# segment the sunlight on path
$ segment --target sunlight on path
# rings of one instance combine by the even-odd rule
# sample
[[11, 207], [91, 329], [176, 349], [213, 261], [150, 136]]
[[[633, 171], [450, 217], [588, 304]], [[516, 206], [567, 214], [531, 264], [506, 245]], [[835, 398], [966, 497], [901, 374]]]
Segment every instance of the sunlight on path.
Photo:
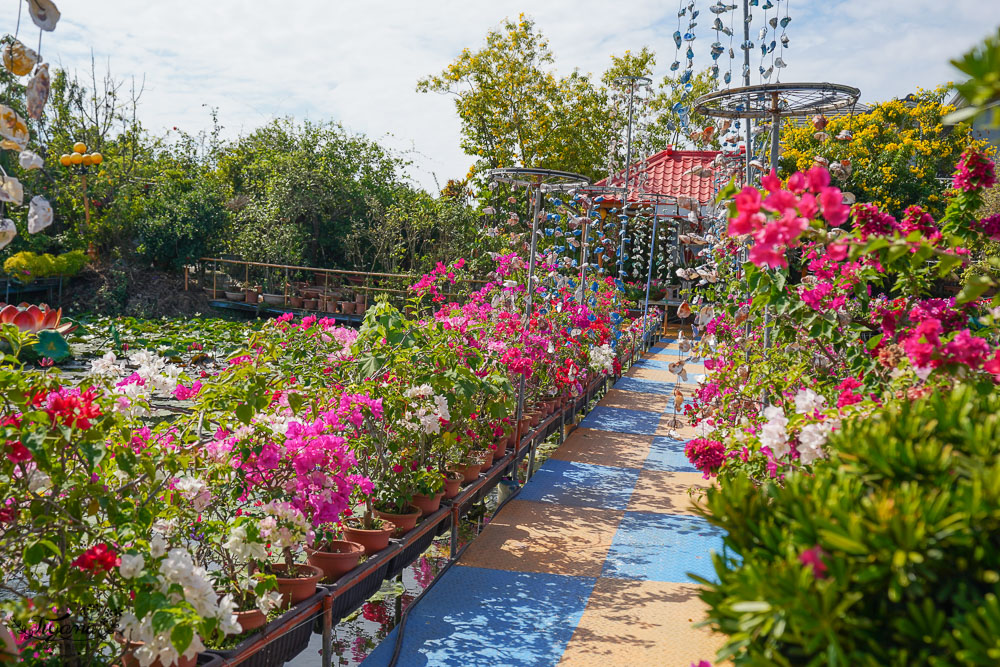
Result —
[[[499, 514], [412, 613], [407, 624], [399, 666], [492, 665], [531, 666], [570, 665], [686, 667], [703, 659], [711, 660], [722, 639], [691, 625], [703, 618], [703, 606], [687, 573], [711, 577], [711, 551], [722, 550], [722, 534], [692, 512], [689, 489], [709, 484], [688, 462], [682, 449], [694, 430], [675, 421], [673, 392], [677, 378], [666, 367], [680, 357], [676, 343], [665, 339], [634, 365], [510, 503]], [[363, 664], [372, 667], [389, 664], [396, 637], [395, 629]], [[690, 363], [689, 382], [679, 385], [688, 398], [701, 365]]]

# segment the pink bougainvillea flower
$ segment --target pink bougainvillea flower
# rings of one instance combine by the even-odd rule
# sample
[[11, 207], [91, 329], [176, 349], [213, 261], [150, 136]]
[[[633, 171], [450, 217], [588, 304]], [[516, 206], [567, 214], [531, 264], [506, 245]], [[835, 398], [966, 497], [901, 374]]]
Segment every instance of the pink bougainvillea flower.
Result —
[[815, 578], [820, 579], [826, 578], [827, 574], [827, 565], [823, 562], [822, 557], [824, 553], [820, 546], [817, 545], [800, 553], [799, 558], [800, 563], [811, 568]]

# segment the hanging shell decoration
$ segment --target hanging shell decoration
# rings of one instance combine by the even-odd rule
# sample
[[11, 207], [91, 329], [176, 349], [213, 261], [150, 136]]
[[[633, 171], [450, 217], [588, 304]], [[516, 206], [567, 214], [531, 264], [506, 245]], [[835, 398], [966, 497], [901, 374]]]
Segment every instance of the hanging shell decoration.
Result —
[[5, 140], [0, 143], [0, 148], [17, 150], [20, 151], [26, 146], [29, 140], [29, 134], [27, 125], [23, 118], [12, 109], [4, 105], [0, 105], [0, 135]]
[[33, 50], [26, 46], [21, 42], [15, 39], [3, 47], [2, 54], [3, 63], [6, 68], [17, 76], [23, 76], [31, 72], [38, 62], [38, 54]]
[[0, 220], [0, 249], [6, 247], [14, 238], [17, 234], [17, 229], [12, 219], [5, 218]]
[[53, 210], [50, 203], [43, 196], [35, 195], [30, 202], [27, 220], [28, 224], [28, 233], [34, 234], [44, 229], [52, 224], [53, 218]]
[[50, 0], [27, 0], [29, 5], [29, 12], [35, 25], [46, 31], [53, 31], [61, 16], [60, 12], [54, 3]]
[[50, 91], [50, 80], [48, 70], [48, 64], [41, 64], [38, 67], [33, 78], [29, 82], [27, 88], [27, 111], [29, 116], [36, 120], [40, 119]]
[[31, 151], [25, 150], [19, 154], [19, 163], [22, 169], [29, 171], [37, 169], [41, 169], [44, 165], [44, 161], [42, 157]]
[[0, 201], [10, 203], [19, 206], [23, 204], [23, 186], [17, 178], [5, 176], [0, 184]]

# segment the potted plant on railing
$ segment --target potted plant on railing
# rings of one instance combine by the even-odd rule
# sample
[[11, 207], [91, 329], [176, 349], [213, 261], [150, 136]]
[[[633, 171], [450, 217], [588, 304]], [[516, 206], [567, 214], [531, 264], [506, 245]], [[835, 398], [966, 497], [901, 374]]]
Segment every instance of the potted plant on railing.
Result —
[[296, 562], [298, 555], [306, 545], [312, 542], [314, 534], [304, 514], [289, 502], [273, 502], [264, 507], [264, 517], [259, 520], [258, 529], [260, 536], [269, 541], [273, 549], [277, 549], [281, 558], [280, 562], [268, 561], [261, 565], [261, 570], [265, 575], [270, 574], [275, 576], [278, 591], [281, 595], [283, 608], [307, 599], [315, 593], [317, 584], [323, 576], [323, 570], [312, 565]]
[[222, 595], [228, 595], [233, 601], [234, 613], [243, 633], [255, 630], [266, 624], [268, 614], [281, 607], [282, 599], [275, 576], [261, 571], [268, 559], [267, 541], [260, 533], [260, 523], [256, 517], [244, 515], [235, 518], [232, 523], [216, 521], [204, 521], [199, 524], [199, 530], [204, 537], [202, 543], [205, 548], [199, 555], [208, 556], [217, 569], [213, 571], [217, 591]]
[[417, 470], [414, 474], [414, 480], [415, 492], [413, 496], [412, 503], [419, 508], [424, 516], [431, 514], [439, 509], [441, 501], [445, 494], [445, 477], [434, 466], [426, 466]]
[[324, 581], [333, 582], [357, 566], [365, 552], [365, 548], [363, 544], [345, 539], [343, 529], [335, 524], [329, 524], [318, 529], [313, 547], [306, 547], [307, 561], [310, 565], [320, 568], [324, 574]]

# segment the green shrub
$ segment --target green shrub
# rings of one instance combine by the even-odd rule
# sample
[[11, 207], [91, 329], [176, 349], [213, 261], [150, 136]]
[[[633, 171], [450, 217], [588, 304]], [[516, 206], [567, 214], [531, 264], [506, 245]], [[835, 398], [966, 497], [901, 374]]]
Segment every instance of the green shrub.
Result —
[[27, 251], [17, 253], [6, 260], [3, 265], [4, 272], [9, 276], [23, 283], [30, 283], [36, 280], [54, 276], [71, 277], [79, 272], [87, 264], [88, 258], [80, 249], [60, 255], [57, 257], [47, 253], [40, 255], [33, 252]]
[[60, 255], [54, 259], [54, 275], [65, 277], [72, 277], [79, 273], [87, 264], [88, 258], [82, 250], [75, 250]]
[[830, 438], [831, 459], [816, 463], [811, 474], [800, 473], [759, 488], [739, 477], [708, 493], [702, 512], [712, 523], [728, 531], [726, 555], [714, 557], [718, 583], [706, 582], [701, 597], [710, 606], [707, 624], [730, 637], [720, 657], [729, 656], [739, 665], [1000, 665], [1000, 395], [991, 388], [960, 387], [913, 403], [890, 406], [871, 418], [847, 424]]

